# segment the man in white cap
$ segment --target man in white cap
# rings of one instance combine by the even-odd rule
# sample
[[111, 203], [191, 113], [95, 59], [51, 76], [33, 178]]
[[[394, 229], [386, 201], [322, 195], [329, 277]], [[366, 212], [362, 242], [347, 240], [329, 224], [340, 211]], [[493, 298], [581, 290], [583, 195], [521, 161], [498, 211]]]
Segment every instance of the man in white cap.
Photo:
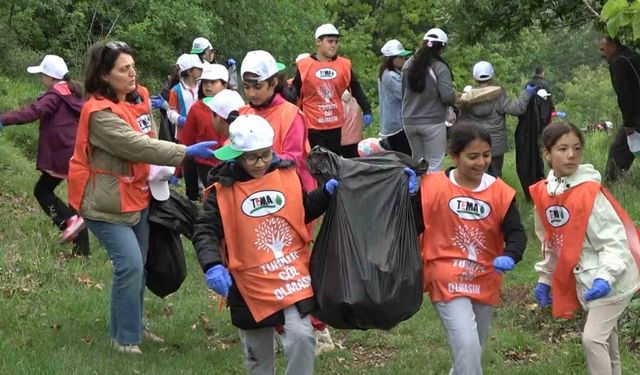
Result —
[[[312, 238], [305, 225], [319, 216], [326, 210], [339, 181], [331, 179], [323, 186], [309, 193], [304, 192], [293, 163], [278, 157], [272, 150], [274, 132], [267, 120], [255, 115], [240, 115], [230, 126], [230, 143], [215, 152], [217, 158], [228, 161], [217, 175], [218, 181], [212, 187], [196, 224], [192, 241], [209, 288], [227, 299], [233, 326], [239, 328], [247, 368], [251, 374], [273, 374], [275, 370], [275, 356], [274, 337], [277, 326], [283, 329], [282, 341], [287, 362], [285, 374], [312, 374], [314, 366], [315, 339], [309, 313], [316, 308], [309, 271], [310, 254], [309, 243]], [[221, 251], [222, 239], [225, 243], [224, 258]]]
[[293, 86], [299, 99], [300, 107], [305, 115], [307, 125], [309, 129], [309, 142], [312, 147], [319, 145], [339, 154], [341, 144], [341, 129], [344, 122], [344, 110], [341, 98], [344, 91], [349, 89], [364, 112], [363, 121], [366, 128], [373, 123], [370, 104], [359, 83], [353, 73], [350, 60], [337, 55], [340, 34], [333, 24], [323, 24], [315, 30], [316, 48], [316, 53], [297, 62], [297, 68], [296, 75], [293, 81]]

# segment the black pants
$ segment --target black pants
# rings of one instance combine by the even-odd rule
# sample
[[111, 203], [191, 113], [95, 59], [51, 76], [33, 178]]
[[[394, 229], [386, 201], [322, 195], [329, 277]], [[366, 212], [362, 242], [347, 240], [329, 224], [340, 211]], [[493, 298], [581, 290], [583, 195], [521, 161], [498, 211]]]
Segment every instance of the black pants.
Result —
[[614, 139], [609, 148], [608, 154], [608, 158], [606, 163], [605, 174], [604, 178], [606, 182], [614, 182], [620, 177], [621, 173], [628, 170], [631, 166], [635, 158], [635, 157], [629, 148], [624, 128], [620, 127], [615, 136]]
[[341, 156], [345, 158], [355, 158], [359, 156], [358, 153], [358, 144], [356, 143], [357, 144], [343, 145], [341, 146], [340, 151]]
[[197, 201], [200, 196], [200, 192], [198, 180], [198, 172], [196, 162], [191, 159], [187, 159], [183, 166], [183, 176], [185, 184], [185, 188], [186, 194], [189, 200], [193, 201]]
[[208, 177], [209, 172], [213, 167], [209, 165], [202, 164], [196, 163], [197, 174], [204, 188], [206, 188], [209, 186]]
[[503, 165], [504, 155], [500, 155], [496, 156], [492, 156], [491, 163], [487, 172], [488, 174], [497, 178], [502, 176], [502, 171]]
[[[59, 199], [55, 194], [55, 188], [64, 180], [55, 177], [43, 171], [34, 188], [34, 195], [43, 211], [51, 218], [54, 223], [60, 230], [64, 230], [66, 220], [77, 214], [74, 210]], [[85, 228], [74, 241], [74, 252], [83, 255], [89, 255], [89, 247], [88, 230]]]
[[335, 128], [337, 129], [323, 130], [308, 129], [308, 137], [311, 148], [316, 146], [320, 146], [325, 148], [339, 155], [340, 155], [341, 151], [341, 128]]
[[387, 142], [390, 147], [392, 151], [400, 152], [405, 154], [411, 157], [412, 154], [410, 146], [404, 130], [403, 130], [393, 135], [386, 137]]

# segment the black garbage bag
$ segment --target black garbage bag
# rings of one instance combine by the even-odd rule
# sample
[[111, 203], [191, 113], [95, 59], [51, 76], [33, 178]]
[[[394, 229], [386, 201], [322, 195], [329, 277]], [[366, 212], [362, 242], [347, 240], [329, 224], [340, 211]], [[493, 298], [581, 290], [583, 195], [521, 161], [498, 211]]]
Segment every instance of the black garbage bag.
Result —
[[326, 213], [312, 252], [310, 269], [313, 288], [319, 309], [314, 315], [332, 327], [344, 329], [390, 329], [415, 314], [420, 308], [423, 300], [422, 261], [408, 187], [408, 179], [403, 169], [408, 166], [416, 168], [415, 162], [409, 157], [401, 153], [385, 152], [365, 158], [343, 159], [325, 149], [316, 147], [309, 156], [310, 171], [321, 181], [335, 176], [341, 182]]
[[167, 201], [152, 200], [149, 215], [150, 229], [149, 248], [147, 260], [145, 265], [146, 275], [146, 286], [153, 293], [162, 298], [178, 290], [186, 277], [187, 272], [185, 258], [181, 238], [181, 233], [190, 239], [193, 234], [193, 226], [196, 216], [196, 205], [172, 190], [170, 197]]

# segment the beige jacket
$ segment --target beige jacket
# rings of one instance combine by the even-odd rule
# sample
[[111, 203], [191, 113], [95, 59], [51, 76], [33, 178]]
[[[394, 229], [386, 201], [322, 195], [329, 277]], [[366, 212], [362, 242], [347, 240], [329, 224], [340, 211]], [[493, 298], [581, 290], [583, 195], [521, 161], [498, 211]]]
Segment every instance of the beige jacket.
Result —
[[[640, 286], [640, 278], [637, 266], [629, 248], [623, 224], [610, 203], [600, 191], [596, 198], [587, 226], [587, 231], [583, 244], [583, 249], [577, 265], [574, 269], [574, 273], [576, 280], [576, 292], [579, 300], [584, 309], [588, 310], [594, 307], [615, 303], [621, 300], [631, 297]], [[561, 194], [569, 188], [587, 181], [601, 181], [600, 173], [589, 164], [582, 164], [573, 175], [565, 178], [556, 179], [552, 169], [547, 178], [547, 193], [554, 195]], [[539, 282], [552, 286], [552, 275], [557, 259], [556, 254], [550, 251], [545, 251], [544, 260], [534, 266], [539, 275]], [[592, 287], [593, 282], [597, 277], [609, 282], [611, 290], [607, 296], [587, 302], [583, 297], [584, 293]], [[545, 232], [536, 210], [534, 209], [535, 229], [538, 239], [543, 242]]]
[[[181, 164], [186, 155], [186, 146], [159, 140], [133, 130], [130, 125], [121, 118], [108, 110], [92, 113], [90, 120], [90, 132], [89, 139], [91, 156], [89, 161], [93, 167], [109, 171], [116, 175], [126, 176], [131, 173], [128, 166], [130, 161], [161, 165], [177, 166]], [[82, 210], [81, 215], [85, 218], [119, 224], [134, 225], [140, 220], [140, 212], [120, 213], [120, 197], [118, 191], [118, 181], [116, 177], [106, 174], [98, 174], [94, 179], [90, 179], [85, 189], [81, 205]], [[155, 124], [153, 126], [155, 134]]]

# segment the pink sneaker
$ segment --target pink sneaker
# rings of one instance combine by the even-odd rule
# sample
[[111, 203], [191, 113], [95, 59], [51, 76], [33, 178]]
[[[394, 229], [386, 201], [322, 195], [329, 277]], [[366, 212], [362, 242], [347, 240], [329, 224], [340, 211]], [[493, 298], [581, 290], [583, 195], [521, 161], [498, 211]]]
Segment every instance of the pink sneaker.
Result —
[[60, 236], [60, 243], [66, 243], [74, 240], [82, 230], [84, 230], [86, 226], [83, 218], [77, 215], [75, 215], [70, 218], [66, 220], [66, 225], [63, 231]]

